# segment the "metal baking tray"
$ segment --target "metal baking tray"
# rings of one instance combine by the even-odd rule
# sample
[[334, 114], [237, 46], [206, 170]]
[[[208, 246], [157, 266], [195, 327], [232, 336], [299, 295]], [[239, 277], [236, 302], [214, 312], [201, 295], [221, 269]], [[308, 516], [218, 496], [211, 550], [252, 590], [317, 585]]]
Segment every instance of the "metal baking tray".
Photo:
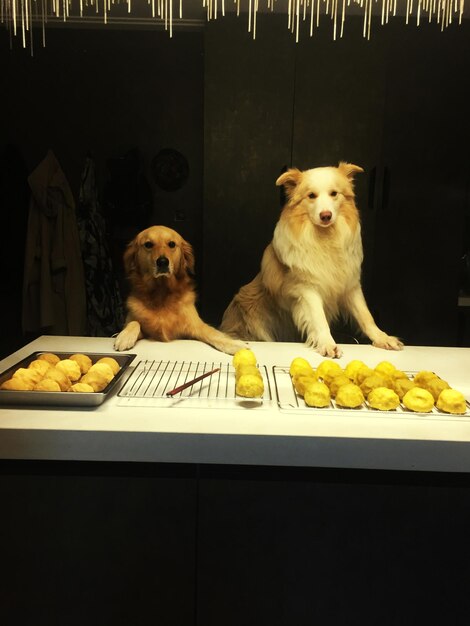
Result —
[[[25, 405], [46, 406], [63, 406], [90, 407], [101, 405], [117, 386], [137, 354], [105, 353], [80, 352], [90, 357], [94, 364], [101, 357], [112, 357], [118, 362], [121, 368], [112, 380], [102, 392], [77, 393], [71, 392], [29, 391], [17, 391], [0, 389], [0, 404], [21, 406]], [[0, 373], [0, 384], [9, 379], [18, 368], [25, 368], [40, 355], [47, 352], [54, 352], [61, 360], [69, 358], [72, 354], [76, 354], [80, 351], [70, 352], [61, 352], [44, 350], [34, 352], [27, 357]]]

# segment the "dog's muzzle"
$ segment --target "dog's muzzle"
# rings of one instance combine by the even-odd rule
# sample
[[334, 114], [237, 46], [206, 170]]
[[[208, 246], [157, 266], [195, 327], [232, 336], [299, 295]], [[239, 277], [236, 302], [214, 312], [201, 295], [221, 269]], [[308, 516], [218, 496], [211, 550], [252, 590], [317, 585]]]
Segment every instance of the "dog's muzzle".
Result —
[[156, 268], [157, 274], [168, 273], [169, 271], [169, 262], [168, 258], [164, 256], [161, 256], [157, 258], [156, 263]]

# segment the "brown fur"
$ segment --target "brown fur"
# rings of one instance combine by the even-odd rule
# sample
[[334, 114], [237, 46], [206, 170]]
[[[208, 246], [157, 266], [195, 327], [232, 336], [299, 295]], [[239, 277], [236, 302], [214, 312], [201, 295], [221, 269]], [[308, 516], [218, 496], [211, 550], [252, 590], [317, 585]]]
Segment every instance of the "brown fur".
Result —
[[240, 289], [224, 313], [221, 329], [229, 334], [246, 340], [283, 341], [297, 341], [302, 338], [324, 356], [341, 356], [341, 351], [330, 333], [329, 322], [341, 315], [355, 319], [363, 333], [369, 337], [376, 347], [400, 350], [404, 345], [395, 337], [389, 336], [377, 327], [365, 301], [360, 282], [360, 274], [363, 255], [359, 215], [355, 202], [352, 177], [363, 169], [358, 166], [343, 162], [337, 167], [324, 167], [303, 171], [293, 168], [281, 175], [275, 183], [285, 187], [287, 201], [275, 229], [273, 239], [264, 252], [259, 273], [251, 282]]
[[192, 276], [194, 269], [194, 255], [191, 245], [175, 231], [164, 226], [152, 226], [138, 234], [129, 244], [124, 254], [124, 265], [131, 289], [127, 302], [128, 313], [125, 327], [115, 339], [115, 349], [120, 351], [132, 348], [137, 340], [144, 337], [165, 342], [182, 338], [189, 338], [199, 340], [209, 344], [219, 350], [232, 354], [244, 345], [202, 321], [195, 307], [196, 297]]

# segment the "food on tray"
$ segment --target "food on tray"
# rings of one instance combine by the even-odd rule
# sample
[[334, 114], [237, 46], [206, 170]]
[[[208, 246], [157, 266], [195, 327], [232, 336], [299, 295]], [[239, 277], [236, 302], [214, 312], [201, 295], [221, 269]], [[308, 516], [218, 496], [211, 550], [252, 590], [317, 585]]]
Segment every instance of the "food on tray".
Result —
[[[77, 362], [79, 364], [82, 375], [83, 374], [87, 373], [90, 368], [93, 364], [91, 358], [87, 355], [81, 353], [77, 353], [70, 356], [70, 359]], [[119, 370], [119, 365], [118, 368]]]
[[367, 397], [367, 402], [370, 407], [375, 409], [388, 411], [396, 409], [399, 405], [400, 401], [399, 396], [392, 389], [385, 387], [376, 387], [370, 391]]
[[304, 396], [304, 400], [307, 405], [311, 407], [322, 408], [330, 406], [330, 392], [328, 386], [324, 383], [317, 381], [308, 387], [305, 392]]
[[377, 372], [377, 373], [371, 375], [364, 379], [364, 381], [360, 384], [360, 388], [366, 398], [373, 389], [379, 387], [385, 387], [392, 388], [393, 384], [391, 379], [388, 375], [384, 375]]
[[389, 374], [392, 380], [395, 381], [401, 379], [406, 379], [408, 380], [409, 378], [406, 373], [401, 370], [397, 369], [394, 370], [394, 371]]
[[60, 361], [60, 357], [53, 353], [46, 352], [39, 355], [38, 354], [38, 359], [41, 360], [45, 360], [51, 364], [51, 365], [55, 365]]
[[95, 392], [101, 392], [107, 386], [108, 382], [107, 377], [99, 371], [95, 371], [93, 372], [89, 371], [88, 373], [83, 376], [80, 380], [80, 382], [85, 383], [89, 385], [93, 388]]
[[260, 375], [259, 369], [256, 365], [246, 364], [242, 364], [235, 369], [235, 374], [236, 382], [243, 374], [247, 374]]
[[306, 389], [313, 384], [317, 382], [317, 379], [315, 375], [298, 375], [293, 377], [293, 383], [295, 389], [299, 395], [304, 396]]
[[369, 376], [371, 376], [376, 373], [373, 369], [366, 365], [362, 365], [356, 372], [355, 377], [353, 382], [357, 385], [360, 386], [365, 379]]
[[12, 378], [3, 382], [0, 387], [0, 389], [6, 390], [21, 391], [31, 391], [34, 387], [33, 383], [26, 381], [21, 378], [17, 377], [18, 378]]
[[56, 381], [59, 385], [62, 391], [67, 391], [71, 385], [71, 381], [63, 371], [54, 366], [49, 369], [46, 373], [44, 377], [46, 379], [51, 379]]
[[419, 386], [423, 386], [425, 384], [430, 380], [434, 378], [437, 378], [437, 376], [434, 372], [428, 371], [422, 370], [424, 371], [420, 371], [414, 375], [413, 380], [415, 384]]
[[401, 378], [394, 381], [393, 388], [401, 400], [407, 391], [408, 392], [412, 388], [416, 387], [415, 383], [411, 380], [407, 378]]
[[375, 366], [375, 371], [389, 376], [396, 370], [395, 366], [391, 363], [387, 361], [382, 361]]
[[290, 375], [293, 377], [300, 374], [305, 375], [314, 375], [315, 373], [314, 369], [310, 363], [305, 359], [301, 357], [295, 357], [291, 363], [289, 371]]
[[402, 402], [407, 409], [416, 412], [430, 412], [434, 406], [434, 399], [431, 393], [425, 389], [416, 386], [406, 392], [402, 399]]
[[456, 414], [464, 414], [466, 411], [466, 402], [465, 398], [461, 392], [448, 388], [450, 389], [443, 389], [438, 397], [436, 405], [438, 409], [447, 413]]
[[237, 351], [233, 356], [232, 363], [235, 368], [242, 364], [246, 364], [257, 365], [257, 360], [252, 350], [244, 348]]
[[353, 383], [349, 383], [340, 387], [336, 396], [336, 404], [342, 407], [347, 408], [357, 408], [363, 404], [365, 399], [363, 394], [359, 386]]
[[73, 384], [68, 391], [70, 392], [85, 393], [89, 393], [94, 392], [94, 388], [90, 385], [86, 383], [80, 382]]
[[114, 375], [115, 375], [119, 372], [120, 368], [120, 366], [118, 362], [114, 358], [110, 357], [101, 357], [101, 358], [97, 360], [97, 364], [103, 363], [109, 366], [111, 369]]
[[322, 361], [317, 368], [317, 374], [318, 378], [323, 380], [327, 384], [331, 382], [334, 377], [344, 372], [338, 363], [332, 360], [327, 359]]
[[39, 371], [35, 369], [23, 368], [18, 368], [13, 375], [13, 378], [19, 378], [25, 382], [30, 384], [33, 386], [42, 379], [42, 375]]
[[425, 384], [424, 382], [422, 386], [431, 393], [433, 397], [435, 402], [437, 401], [441, 393], [445, 389], [449, 389], [450, 385], [444, 380], [438, 377], [428, 380]]
[[261, 375], [247, 374], [243, 374], [238, 380], [236, 384], [236, 394], [243, 397], [250, 398], [261, 397], [264, 392], [264, 385], [263, 380]]
[[61, 392], [61, 388], [58, 382], [52, 379], [44, 378], [36, 384], [32, 390], [36, 391]]
[[335, 398], [340, 387], [351, 382], [350, 378], [344, 373], [341, 373], [333, 378], [329, 385], [329, 389], [330, 391], [331, 397]]
[[51, 366], [51, 365], [48, 361], [44, 360], [37, 359], [33, 361], [28, 365], [28, 369], [33, 369], [38, 370], [41, 374], [43, 377], [47, 371]]
[[110, 366], [105, 363], [96, 363], [88, 370], [87, 375], [92, 374], [96, 372], [100, 373], [106, 380], [108, 384], [114, 377], [114, 373]]
[[345, 366], [344, 372], [352, 382], [353, 380], [354, 382], [357, 371], [366, 364], [363, 361], [356, 359], [351, 361]]
[[57, 363], [55, 367], [61, 371], [69, 378], [71, 382], [75, 382], [79, 380], [81, 376], [81, 370], [79, 365], [76, 361], [69, 359], [62, 359]]

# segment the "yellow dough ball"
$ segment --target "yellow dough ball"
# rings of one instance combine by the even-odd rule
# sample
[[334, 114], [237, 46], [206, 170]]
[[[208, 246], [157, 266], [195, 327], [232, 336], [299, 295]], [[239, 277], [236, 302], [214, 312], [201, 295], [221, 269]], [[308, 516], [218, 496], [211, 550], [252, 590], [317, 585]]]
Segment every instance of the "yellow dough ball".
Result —
[[37, 360], [33, 360], [28, 366], [28, 369], [33, 369], [39, 371], [42, 376], [44, 376], [47, 371], [51, 366], [51, 365], [48, 361], [44, 360], [36, 359]]
[[317, 374], [318, 378], [324, 380], [322, 381], [328, 384], [336, 376], [344, 372], [341, 367], [337, 362], [327, 359], [321, 362], [317, 368]]
[[109, 381], [107, 379], [100, 371], [95, 370], [94, 373], [90, 371], [81, 378], [79, 382], [81, 383], [85, 383], [93, 388], [94, 392], [100, 392], [104, 390], [108, 384]]
[[290, 367], [289, 372], [292, 377], [299, 375], [314, 375], [314, 369], [310, 363], [305, 359], [301, 357], [295, 357], [291, 363]]
[[44, 378], [35, 385], [33, 390], [36, 391], [61, 392], [61, 390], [59, 383], [56, 380], [48, 379]]
[[77, 382], [72, 385], [68, 391], [70, 392], [83, 393], [90, 393], [94, 392], [94, 390], [92, 386], [86, 383], [81, 382]]
[[376, 372], [371, 368], [366, 365], [364, 365], [356, 371], [356, 373], [354, 381], [355, 384], [360, 386], [365, 379], [369, 376], [376, 374]]
[[82, 375], [83, 374], [87, 373], [90, 368], [93, 364], [91, 358], [87, 355], [81, 353], [77, 353], [70, 356], [70, 359], [77, 362], [79, 364]]
[[242, 348], [236, 352], [233, 356], [232, 363], [235, 368], [242, 364], [247, 364], [256, 365], [257, 361], [256, 357], [252, 350], [246, 348]]
[[114, 375], [115, 375], [119, 372], [120, 368], [120, 366], [116, 359], [115, 359], [111, 357], [102, 357], [96, 361], [97, 364], [104, 363], [110, 366], [111, 370], [112, 370]]
[[425, 385], [428, 381], [434, 378], [438, 377], [434, 372], [428, 371], [423, 370], [415, 374], [414, 378], [413, 376], [413, 381], [416, 385], [421, 386]]
[[435, 402], [436, 402], [439, 397], [441, 393], [444, 389], [449, 389], [450, 385], [442, 379], [438, 377], [428, 380], [425, 384], [424, 382], [422, 386], [431, 393], [433, 397]]
[[335, 398], [340, 387], [351, 382], [349, 377], [345, 373], [341, 373], [333, 378], [329, 385], [329, 389], [330, 391], [331, 397]]
[[387, 376], [379, 373], [375, 373], [365, 379], [360, 385], [361, 390], [366, 398], [373, 389], [379, 387], [391, 387], [392, 383], [391, 379]]
[[456, 414], [465, 414], [467, 409], [466, 400], [462, 393], [456, 390], [448, 388], [441, 391], [436, 404], [437, 408], [447, 413]]
[[394, 370], [394, 371], [389, 374], [392, 380], [395, 381], [400, 379], [404, 379], [409, 380], [409, 378], [406, 373], [401, 370], [397, 369]]
[[330, 407], [330, 392], [328, 386], [324, 383], [317, 381], [307, 388], [304, 395], [304, 400], [307, 406], [318, 408]]
[[344, 371], [345, 373], [351, 381], [355, 381], [356, 374], [361, 367], [365, 366], [365, 363], [363, 361], [355, 359], [355, 360], [350, 361], [346, 366]]
[[71, 382], [75, 382], [79, 380], [81, 376], [81, 370], [79, 365], [76, 361], [69, 359], [63, 359], [58, 362], [55, 367], [62, 372], [69, 378]]
[[236, 384], [236, 394], [243, 397], [249, 398], [262, 397], [264, 390], [264, 383], [261, 377], [255, 375], [249, 374], [243, 374], [239, 379]]
[[302, 375], [298, 375], [293, 377], [293, 382], [295, 389], [299, 395], [303, 396], [308, 388], [313, 384], [317, 382], [317, 378], [314, 376]]
[[98, 372], [105, 378], [108, 384], [114, 377], [114, 374], [111, 368], [108, 364], [104, 363], [96, 363], [88, 370], [87, 374], [92, 374], [90, 373]]
[[235, 376], [236, 382], [242, 375], [247, 374], [253, 374], [251, 375], [262, 377], [259, 369], [256, 365], [246, 364], [242, 364], [237, 367], [235, 371]]
[[393, 390], [386, 387], [377, 387], [371, 390], [367, 398], [367, 402], [371, 408], [388, 411], [396, 409], [400, 405], [400, 400], [397, 394]]
[[59, 356], [53, 353], [47, 352], [39, 354], [38, 356], [38, 360], [45, 360], [51, 364], [52, 365], [56, 365], [60, 360]]
[[59, 384], [61, 391], [66, 391], [71, 387], [71, 382], [67, 375], [61, 370], [54, 366], [49, 369], [45, 374], [44, 379], [48, 379], [55, 380]]
[[395, 366], [391, 363], [387, 361], [382, 361], [375, 366], [375, 371], [380, 373], [385, 374], [390, 376], [395, 370]]
[[403, 405], [408, 409], [415, 412], [422, 412], [426, 413], [431, 411], [434, 405], [434, 399], [431, 393], [425, 389], [416, 386], [406, 392], [402, 399]]
[[363, 404], [365, 400], [364, 396], [359, 386], [353, 383], [349, 383], [349, 384], [341, 386], [336, 396], [336, 404], [342, 407], [347, 408], [357, 408]]
[[32, 391], [34, 384], [30, 381], [24, 380], [20, 378], [12, 378], [5, 381], [0, 385], [0, 389], [6, 390], [19, 391]]
[[401, 400], [406, 393], [412, 388], [416, 387], [415, 383], [411, 380], [407, 378], [405, 379], [401, 378], [394, 381], [394, 385], [393, 386], [394, 390], [397, 394]]
[[40, 371], [36, 369], [22, 368], [18, 368], [13, 374], [12, 378], [18, 378], [32, 385], [32, 387], [40, 381], [43, 377]]

